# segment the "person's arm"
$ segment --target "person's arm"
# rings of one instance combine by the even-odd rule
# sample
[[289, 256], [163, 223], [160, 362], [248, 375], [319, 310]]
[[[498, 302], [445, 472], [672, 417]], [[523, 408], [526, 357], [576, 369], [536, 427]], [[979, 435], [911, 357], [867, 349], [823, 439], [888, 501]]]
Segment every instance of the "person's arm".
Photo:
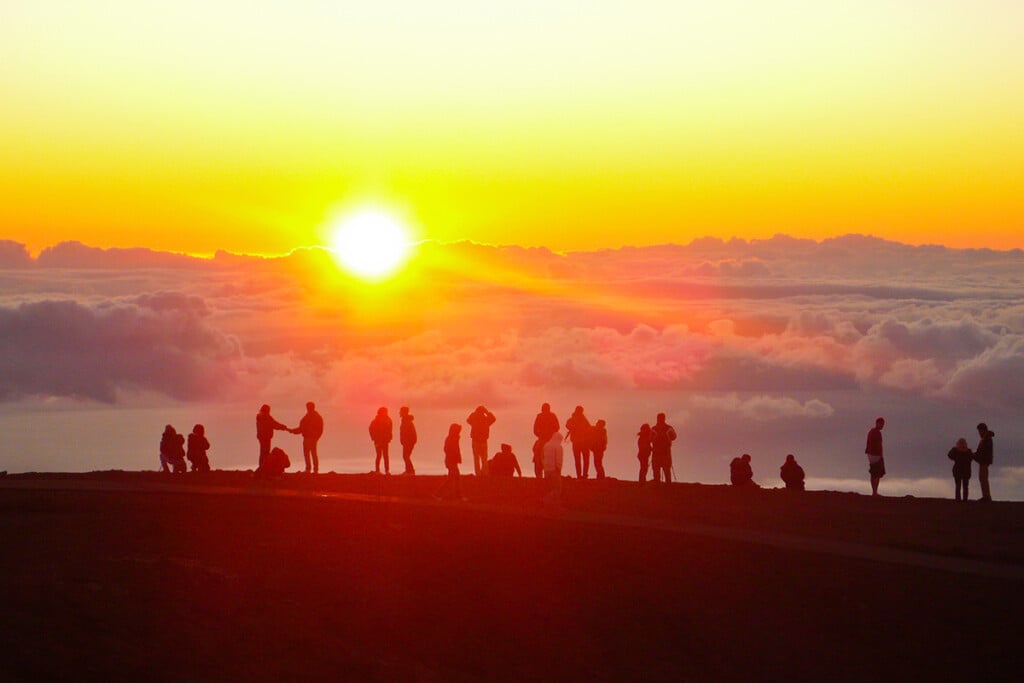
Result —
[[517, 457], [513, 453], [514, 472], [520, 477], [522, 477], [522, 471]]

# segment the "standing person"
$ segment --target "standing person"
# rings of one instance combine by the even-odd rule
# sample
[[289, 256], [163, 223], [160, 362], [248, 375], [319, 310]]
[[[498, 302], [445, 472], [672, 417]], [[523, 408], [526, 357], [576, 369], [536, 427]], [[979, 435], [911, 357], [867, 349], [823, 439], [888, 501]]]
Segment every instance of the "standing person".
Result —
[[487, 447], [490, 427], [496, 420], [495, 416], [481, 404], [468, 417], [466, 421], [471, 426], [470, 435], [474, 466], [474, 471], [477, 476], [486, 475], [488, 462]]
[[566, 423], [567, 434], [564, 439], [571, 440], [577, 478], [584, 479], [588, 478], [590, 459], [590, 451], [591, 425], [585, 415], [583, 407], [578, 405]]
[[605, 420], [599, 418], [592, 429], [590, 446], [592, 450], [595, 471], [597, 479], [605, 479], [605, 471], [603, 465], [603, 459], [607, 446], [608, 438]]
[[541, 479], [544, 474], [544, 460], [543, 455], [544, 447], [554, 433], [560, 429], [560, 422], [547, 402], [541, 405], [541, 411], [536, 416], [533, 428], [533, 432], [536, 440], [533, 446], [533, 463], [536, 478]]
[[462, 496], [459, 465], [462, 461], [460, 444], [461, 426], [457, 422], [450, 425], [448, 436], [444, 442], [445, 465], [449, 474], [434, 497], [455, 500], [466, 500]]
[[981, 437], [974, 456], [979, 465], [978, 470], [980, 487], [982, 495], [980, 500], [986, 502], [991, 502], [991, 498], [989, 486], [989, 468], [993, 462], [993, 442], [994, 432], [989, 430], [987, 424], [983, 422], [977, 425], [977, 431]]
[[393, 423], [388, 414], [386, 407], [380, 407], [375, 417], [369, 425], [369, 435], [374, 444], [376, 457], [375, 466], [375, 472], [379, 475], [382, 458], [384, 463], [385, 474], [389, 476], [389, 444], [393, 437]]
[[414, 423], [414, 416], [411, 415], [409, 407], [403, 406], [399, 410], [400, 420], [400, 425], [399, 429], [403, 460], [405, 465], [405, 470], [402, 475], [414, 475], [415, 471], [411, 458], [411, 454], [417, 442], [417, 432]]
[[545, 502], [557, 503], [561, 500], [562, 470], [564, 454], [562, 434], [556, 430], [544, 445], [543, 452], [544, 479], [548, 486], [548, 492], [545, 498]]
[[878, 417], [873, 428], [869, 430], [867, 437], [865, 452], [868, 457], [870, 478], [871, 478], [872, 495], [877, 497], [879, 482], [886, 472], [883, 454], [883, 447], [882, 430], [885, 425], [885, 421], [883, 417]]
[[975, 454], [970, 450], [966, 439], [961, 437], [947, 455], [948, 459], [953, 461], [952, 473], [955, 485], [955, 500], [965, 502], [969, 501], [969, 481], [971, 477], [972, 462]]
[[671, 453], [672, 443], [677, 437], [676, 432], [672, 426], [667, 423], [665, 413], [658, 413], [655, 424], [651, 429], [653, 480], [659, 483], [663, 475], [666, 483], [671, 483], [672, 460]]
[[306, 402], [307, 413], [301, 418], [299, 425], [292, 432], [296, 434], [301, 434], [303, 438], [302, 446], [305, 463], [305, 473], [317, 474], [319, 466], [317, 444], [323, 433], [324, 425], [322, 416], [316, 411], [314, 401]]
[[185, 437], [177, 432], [171, 425], [166, 425], [160, 441], [160, 459], [162, 471], [170, 474], [172, 467], [174, 473], [184, 473], [187, 469], [185, 462]]
[[270, 412], [271, 408], [267, 403], [261, 406], [256, 418], [256, 433], [260, 448], [259, 455], [259, 459], [257, 471], [261, 470], [266, 464], [266, 460], [270, 453], [273, 434], [275, 430], [281, 430], [288, 431], [287, 427], [277, 421], [272, 417]]
[[793, 454], [788, 454], [784, 463], [780, 468], [780, 476], [787, 490], [792, 490], [801, 491], [805, 490], [805, 474], [803, 469], [797, 462]]
[[210, 443], [205, 436], [205, 427], [201, 424], [196, 424], [187, 439], [187, 458], [192, 464], [192, 472], [210, 472], [210, 467], [207, 452], [210, 447]]
[[651, 426], [647, 423], [643, 423], [637, 435], [638, 437], [637, 442], [638, 450], [637, 457], [640, 463], [639, 478], [640, 483], [646, 482], [652, 451], [652, 433]]

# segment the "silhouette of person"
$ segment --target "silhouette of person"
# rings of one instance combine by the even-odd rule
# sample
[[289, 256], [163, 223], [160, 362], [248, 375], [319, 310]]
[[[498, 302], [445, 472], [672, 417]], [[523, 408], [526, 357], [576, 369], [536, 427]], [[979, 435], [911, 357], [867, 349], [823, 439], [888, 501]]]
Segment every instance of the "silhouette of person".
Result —
[[883, 447], [882, 430], [885, 425], [885, 421], [883, 417], [878, 417], [873, 428], [869, 430], [867, 437], [865, 452], [868, 456], [869, 468], [869, 472], [871, 480], [872, 493], [873, 497], [878, 495], [878, 486], [881, 479], [886, 473], [883, 452]]
[[986, 502], [991, 502], [991, 498], [989, 484], [989, 468], [993, 462], [993, 442], [994, 432], [990, 431], [986, 423], [982, 422], [977, 425], [977, 430], [981, 438], [975, 451], [975, 459], [978, 463], [978, 477], [982, 495], [980, 500]]
[[591, 431], [590, 438], [590, 447], [592, 452], [596, 478], [600, 480], [605, 478], [605, 471], [603, 465], [603, 459], [607, 446], [608, 438], [605, 419], [598, 419]]
[[753, 480], [753, 474], [751, 464], [751, 456], [745, 453], [741, 456], [733, 459], [730, 464], [730, 480], [733, 486], [744, 487], [757, 487], [757, 485]]
[[393, 438], [393, 424], [391, 419], [388, 415], [386, 407], [380, 407], [375, 417], [369, 425], [369, 435], [374, 444], [376, 457], [375, 466], [375, 472], [379, 474], [381, 470], [381, 461], [383, 458], [385, 474], [390, 474], [389, 463], [389, 444]]
[[172, 425], [167, 424], [161, 437], [160, 446], [160, 459], [162, 472], [170, 473], [172, 467], [174, 473], [184, 473], [187, 469], [185, 461], [185, 437], [177, 432]]
[[545, 445], [550, 439], [552, 434], [559, 430], [560, 424], [556, 415], [552, 412], [549, 403], [543, 403], [540, 412], [536, 415], [533, 429], [536, 440], [532, 448], [535, 477], [539, 479], [543, 477], [544, 471], [544, 462], [543, 453]]
[[965, 502], [969, 501], [969, 481], [971, 477], [972, 463], [975, 454], [970, 450], [966, 439], [961, 437], [947, 455], [948, 459], [953, 461], [952, 473], [955, 485], [955, 500]]
[[205, 435], [205, 427], [201, 424], [196, 424], [187, 439], [187, 458], [192, 464], [191, 468], [193, 472], [210, 472], [210, 467], [209, 460], [207, 454], [210, 444]]
[[300, 434], [303, 438], [302, 445], [305, 464], [305, 473], [318, 473], [319, 465], [317, 445], [323, 433], [324, 423], [322, 416], [316, 411], [314, 402], [310, 401], [306, 403], [307, 412], [301, 419], [298, 426], [290, 431], [295, 434]]
[[797, 462], [793, 455], [789, 454], [780, 469], [780, 476], [787, 490], [792, 490], [801, 491], [805, 490], [805, 474], [803, 469]]
[[561, 499], [562, 470], [564, 455], [562, 435], [557, 429], [543, 446], [544, 478], [548, 485], [548, 492], [544, 499], [548, 502], [556, 503]]
[[461, 426], [457, 423], [452, 423], [443, 446], [445, 458], [444, 462], [449, 474], [434, 497], [455, 500], [465, 500], [462, 495], [459, 466], [462, 462], [460, 442]]
[[651, 433], [653, 476], [655, 482], [660, 482], [663, 475], [666, 483], [671, 483], [672, 458], [671, 453], [672, 443], [677, 437], [676, 432], [672, 426], [667, 423], [665, 413], [658, 413], [655, 424], [651, 429]]
[[466, 421], [471, 427], [470, 434], [475, 475], [487, 475], [488, 455], [487, 442], [489, 438], [490, 427], [496, 420], [495, 416], [481, 404], [468, 417]]
[[522, 477], [522, 471], [517, 458], [512, 449], [511, 445], [504, 443], [500, 445], [500, 451], [495, 454], [492, 458], [489, 465], [489, 475], [500, 478], [511, 478], [515, 475]]
[[274, 447], [267, 456], [264, 465], [260, 471], [261, 476], [270, 476], [274, 477], [283, 475], [286, 469], [291, 466], [290, 460], [286, 452], [279, 447]]
[[261, 406], [256, 417], [256, 433], [260, 448], [257, 471], [263, 468], [267, 457], [270, 453], [273, 434], [275, 430], [281, 430], [288, 431], [287, 427], [277, 421], [270, 414], [271, 407], [265, 404]]
[[567, 433], [565, 438], [571, 442], [577, 477], [581, 479], [586, 479], [589, 473], [590, 455], [591, 425], [585, 415], [583, 407], [578, 405], [565, 424]]
[[637, 442], [638, 450], [637, 457], [640, 463], [639, 478], [640, 483], [646, 483], [652, 451], [652, 431], [651, 427], [648, 423], [644, 423], [637, 434], [638, 437]]
[[402, 475], [415, 475], [414, 467], [411, 459], [411, 455], [417, 442], [417, 432], [414, 423], [414, 417], [407, 406], [402, 406], [399, 411], [400, 421], [399, 432], [402, 449], [402, 455], [405, 466], [405, 470]]

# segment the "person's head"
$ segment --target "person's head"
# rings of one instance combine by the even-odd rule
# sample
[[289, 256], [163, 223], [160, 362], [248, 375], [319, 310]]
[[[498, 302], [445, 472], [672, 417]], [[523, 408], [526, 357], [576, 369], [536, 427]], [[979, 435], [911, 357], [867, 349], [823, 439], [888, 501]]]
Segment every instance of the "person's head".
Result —
[[881, 417], [877, 417], [875, 423], [876, 428], [880, 429], [884, 428], [885, 423], [885, 419]]
[[666, 419], [666, 414], [664, 413], [658, 413], [656, 417], [656, 420], [657, 424], [661, 424], [665, 423]]
[[262, 414], [269, 414], [271, 408], [268, 404], [264, 404], [260, 407], [259, 412]]
[[741, 459], [745, 462], [749, 463], [751, 461], [751, 457], [750, 454], [744, 453], [741, 457]]
[[968, 449], [968, 443], [966, 439], [961, 437], [957, 440], [956, 444], [956, 448], [960, 450], [964, 450]]
[[410, 410], [408, 406], [402, 406], [399, 411], [399, 415], [402, 417], [408, 417], [409, 415]]
[[311, 401], [310, 401], [306, 403], [306, 407], [308, 412], [313, 412], [315, 409], [315, 403]]
[[787, 464], [790, 463], [796, 463], [795, 458], [793, 454], [788, 454], [785, 461]]
[[577, 405], [574, 410], [574, 415], [579, 415], [583, 413], [584, 409], [581, 405]]
[[504, 454], [512, 454], [512, 449], [511, 445], [506, 443], [502, 443], [500, 447], [500, 452]]
[[202, 437], [205, 433], [205, 429], [204, 425], [200, 424], [196, 424], [193, 429], [192, 432], [198, 435]]
[[556, 430], [549, 439], [549, 441], [554, 443], [561, 444], [563, 440], [563, 436], [561, 432]]
[[449, 437], [458, 437], [461, 432], [461, 426], [457, 423], [452, 423], [449, 428]]
[[164, 434], [171, 434], [176, 433], [175, 430], [172, 425], [169, 424], [165, 426]]
[[981, 436], [985, 436], [989, 430], [987, 424], [982, 422], [977, 425], [977, 430]]
[[377, 416], [387, 416], [387, 408], [383, 406], [382, 406], [380, 407], [379, 407], [377, 412]]
[[651, 427], [649, 423], [642, 424], [638, 433], [638, 436], [649, 434], [651, 430]]
[[596, 427], [600, 428], [604, 428], [606, 425], [606, 421], [602, 419], [598, 419], [596, 423]]
[[541, 407], [541, 412], [544, 413], [548, 413], [552, 410], [549, 403], [543, 403]]
[[486, 413], [487, 409], [482, 405], [478, 405], [475, 410], [476, 413]]

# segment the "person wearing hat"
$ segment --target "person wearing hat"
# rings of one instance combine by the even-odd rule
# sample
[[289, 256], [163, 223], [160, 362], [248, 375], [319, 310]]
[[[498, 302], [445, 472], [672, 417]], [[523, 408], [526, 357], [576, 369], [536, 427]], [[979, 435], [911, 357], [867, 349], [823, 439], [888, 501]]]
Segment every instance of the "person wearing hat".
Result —
[[497, 478], [512, 478], [515, 474], [522, 478], [522, 471], [516, 455], [513, 453], [511, 445], [504, 443], [500, 447], [500, 451], [493, 456], [489, 464], [489, 474]]
[[952, 449], [948, 452], [947, 456], [953, 463], [952, 473], [955, 484], [955, 500], [966, 502], [969, 498], [969, 481], [971, 477], [972, 462], [975, 454], [969, 449], [966, 438], [959, 438]]

